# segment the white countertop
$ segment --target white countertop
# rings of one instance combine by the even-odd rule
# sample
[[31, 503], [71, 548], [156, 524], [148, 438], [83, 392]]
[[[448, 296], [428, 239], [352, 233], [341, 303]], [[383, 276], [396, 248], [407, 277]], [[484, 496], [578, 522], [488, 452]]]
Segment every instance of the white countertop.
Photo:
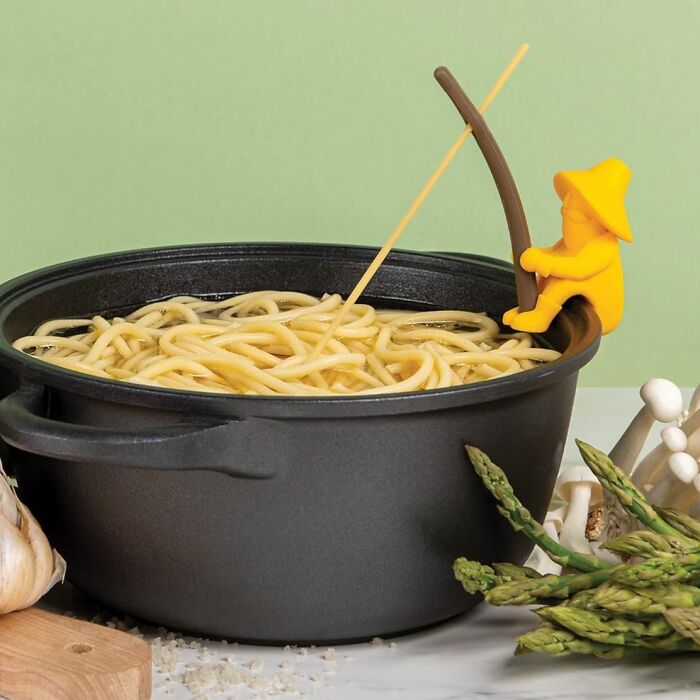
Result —
[[[533, 654], [513, 657], [514, 637], [538, 624], [536, 617], [526, 609], [515, 608], [497, 609], [481, 605], [473, 613], [424, 632], [378, 643], [303, 650], [236, 645], [219, 642], [201, 642], [206, 650], [177, 651], [178, 666], [167, 673], [154, 668], [154, 700], [276, 698], [310, 697], [320, 700], [377, 700], [397, 697], [407, 700], [450, 700], [486, 697], [507, 700], [638, 698], [659, 697], [680, 700], [700, 697], [700, 659], [692, 655], [672, 658], [651, 657], [611, 661], [575, 656], [556, 658]], [[608, 451], [641, 404], [634, 389], [580, 389], [578, 394], [563, 467], [579, 463], [572, 437], [578, 437]], [[239, 675], [223, 694], [204, 689], [194, 695], [182, 683], [172, 680], [187, 670], [188, 661], [199, 667], [209, 665], [215, 672]], [[67, 585], [49, 595], [46, 607], [81, 610], [84, 604]], [[154, 638], [150, 630], [143, 629], [147, 638]]]

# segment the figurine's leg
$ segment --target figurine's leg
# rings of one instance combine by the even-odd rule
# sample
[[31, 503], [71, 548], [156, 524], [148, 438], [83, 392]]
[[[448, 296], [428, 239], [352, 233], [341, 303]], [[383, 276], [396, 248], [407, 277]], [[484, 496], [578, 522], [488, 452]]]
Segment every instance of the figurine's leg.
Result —
[[546, 331], [554, 318], [561, 310], [563, 303], [570, 298], [580, 293], [580, 284], [574, 281], [550, 278], [538, 297], [536, 306], [533, 310], [517, 314], [512, 317], [508, 325], [516, 330], [534, 333]]
[[[503, 324], [507, 325], [511, 325], [514, 318], [521, 312], [518, 306], [512, 308], [505, 312], [502, 319]], [[538, 277], [537, 280], [538, 291], [540, 294], [547, 283], [547, 278]]]
[[591, 292], [585, 295], [588, 300], [593, 306], [601, 321], [601, 330], [603, 335], [610, 333], [621, 321], [623, 310], [623, 299], [621, 294], [612, 294], [603, 289], [601, 290], [591, 290]]
[[512, 322], [519, 313], [519, 307], [516, 306], [505, 312], [502, 318], [503, 324], [507, 325], [511, 325]]

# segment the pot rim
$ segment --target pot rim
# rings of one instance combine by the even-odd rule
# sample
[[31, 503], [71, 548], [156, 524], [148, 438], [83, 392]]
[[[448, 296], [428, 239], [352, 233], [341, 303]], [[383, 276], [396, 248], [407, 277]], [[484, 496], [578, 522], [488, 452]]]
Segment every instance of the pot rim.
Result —
[[[263, 242], [257, 243], [202, 244], [169, 246], [132, 250], [77, 259], [42, 268], [14, 278], [0, 285], [0, 364], [15, 374], [20, 382], [27, 381], [82, 395], [96, 396], [105, 401], [148, 407], [213, 415], [251, 415], [288, 417], [343, 417], [422, 412], [488, 402], [525, 393], [556, 381], [577, 371], [593, 357], [600, 343], [601, 329], [599, 318], [589, 303], [579, 297], [568, 302], [555, 322], [570, 339], [560, 359], [517, 374], [456, 387], [391, 394], [319, 397], [227, 395], [138, 385], [86, 375], [48, 364], [14, 349], [2, 331], [8, 313], [39, 288], [44, 289], [72, 277], [106, 268], [178, 260], [225, 257], [235, 254], [251, 257], [255, 255], [284, 254], [297, 257], [317, 256], [332, 251], [363, 262], [379, 248], [355, 245]], [[388, 266], [411, 262], [426, 271], [452, 268], [457, 264], [470, 264], [479, 271], [470, 270], [470, 274], [501, 281], [514, 287], [513, 266], [507, 262], [475, 254], [428, 253], [395, 249], [383, 264]]]

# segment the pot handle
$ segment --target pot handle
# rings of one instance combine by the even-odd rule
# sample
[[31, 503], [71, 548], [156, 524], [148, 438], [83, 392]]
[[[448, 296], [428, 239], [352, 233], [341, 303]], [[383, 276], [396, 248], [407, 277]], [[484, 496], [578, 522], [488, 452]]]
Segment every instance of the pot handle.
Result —
[[[279, 438], [280, 421], [260, 418], [203, 422], [193, 421], [140, 430], [124, 430], [90, 426], [59, 421], [40, 415], [43, 403], [43, 390], [36, 386], [24, 385], [0, 401], [0, 437], [11, 446], [27, 452], [61, 460], [80, 462], [96, 461], [100, 463], [124, 467], [166, 470], [199, 470], [214, 471], [241, 478], [266, 479], [276, 475], [272, 465], [275, 452], [279, 461], [279, 451], [273, 449]], [[260, 433], [261, 427], [270, 434]]]

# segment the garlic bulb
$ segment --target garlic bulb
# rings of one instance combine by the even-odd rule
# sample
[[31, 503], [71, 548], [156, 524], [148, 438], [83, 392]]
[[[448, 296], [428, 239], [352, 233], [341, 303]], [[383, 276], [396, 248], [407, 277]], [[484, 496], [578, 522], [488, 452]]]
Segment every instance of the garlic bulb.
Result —
[[64, 560], [50, 545], [39, 524], [27, 508], [21, 503], [0, 463], [0, 614], [6, 613], [26, 608], [34, 604], [56, 583], [65, 578], [66, 564]]

